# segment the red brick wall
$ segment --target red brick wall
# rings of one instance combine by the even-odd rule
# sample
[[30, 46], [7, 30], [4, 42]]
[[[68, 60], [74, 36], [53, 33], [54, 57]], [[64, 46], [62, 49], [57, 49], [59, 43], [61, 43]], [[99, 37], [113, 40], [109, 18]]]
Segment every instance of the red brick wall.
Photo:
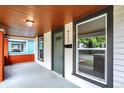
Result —
[[34, 54], [27, 54], [25, 55], [9, 55], [9, 60], [10, 64], [21, 63], [27, 62], [31, 62], [34, 61]]
[[4, 79], [4, 33], [2, 32], [0, 32], [0, 81], [3, 81]]

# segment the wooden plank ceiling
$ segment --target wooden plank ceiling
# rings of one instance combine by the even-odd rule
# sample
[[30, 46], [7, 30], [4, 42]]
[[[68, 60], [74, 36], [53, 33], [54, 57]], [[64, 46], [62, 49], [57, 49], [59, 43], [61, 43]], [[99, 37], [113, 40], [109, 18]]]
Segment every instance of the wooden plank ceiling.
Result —
[[[51, 5], [46, 5], [32, 6], [26, 5], [28, 6], [15, 6], [11, 5], [13, 6], [0, 6], [0, 26], [1, 26], [6, 28], [6, 35], [12, 36], [29, 37], [33, 37], [37, 36], [38, 33], [45, 33], [52, 29], [53, 32], [53, 30], [63, 26], [64, 24], [80, 18], [96, 12], [97, 11], [99, 11], [104, 8], [108, 6], [104, 5], [76, 5], [72, 6], [58, 5], [59, 6]], [[26, 26], [25, 21], [29, 18], [33, 18], [34, 21], [34, 25], [31, 27]]]

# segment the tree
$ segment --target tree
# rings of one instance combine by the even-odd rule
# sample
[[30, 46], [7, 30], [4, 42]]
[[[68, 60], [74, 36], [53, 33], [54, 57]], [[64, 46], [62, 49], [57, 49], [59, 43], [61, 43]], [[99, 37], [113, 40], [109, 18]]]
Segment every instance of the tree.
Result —
[[99, 35], [101, 36], [88, 37], [84, 37], [79, 39], [79, 43], [83, 43], [83, 45], [84, 45], [88, 48], [95, 47], [96, 48], [100, 48], [105, 46], [105, 35]]

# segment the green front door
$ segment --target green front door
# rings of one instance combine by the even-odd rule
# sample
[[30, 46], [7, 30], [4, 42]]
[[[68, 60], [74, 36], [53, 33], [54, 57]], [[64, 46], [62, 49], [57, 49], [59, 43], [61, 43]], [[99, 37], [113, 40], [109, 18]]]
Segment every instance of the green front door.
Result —
[[58, 30], [60, 31], [54, 32], [53, 37], [53, 42], [54, 40], [53, 44], [54, 42], [53, 46], [54, 50], [53, 48], [54, 51], [53, 60], [53, 70], [59, 74], [63, 76], [63, 64], [64, 66], [63, 59], [63, 30]]

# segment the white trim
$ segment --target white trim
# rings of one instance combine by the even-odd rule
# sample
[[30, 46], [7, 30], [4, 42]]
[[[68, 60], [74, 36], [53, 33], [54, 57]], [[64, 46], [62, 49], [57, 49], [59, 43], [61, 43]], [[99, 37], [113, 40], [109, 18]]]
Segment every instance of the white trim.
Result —
[[82, 25], [82, 24], [87, 23], [94, 20], [98, 19], [105, 16], [106, 18], [107, 13], [104, 14], [90, 19], [77, 24], [76, 23], [77, 26]]
[[79, 50], [106, 50], [106, 48], [76, 48]]
[[105, 15], [105, 28], [106, 26], [105, 30], [106, 40], [106, 48], [105, 55], [106, 53], [105, 62], [105, 70], [104, 68], [105, 72], [104, 70], [105, 74], [105, 81], [107, 85], [107, 70], [108, 72], [107, 65], [107, 49], [108, 45], [107, 41], [108, 43], [107, 32], [107, 12]]
[[51, 72], [58, 76], [62, 78], [64, 77], [60, 74], [54, 71]]
[[[85, 49], [90, 50], [90, 49], [93, 50], [93, 49], [97, 50], [99, 49], [93, 48], [88, 48], [88, 49], [86, 48], [78, 48], [78, 26], [91, 21], [98, 19], [102, 17], [105, 17], [105, 25], [106, 29], [105, 27], [106, 41], [107, 39], [107, 13], [104, 14], [97, 17], [95, 17], [91, 19], [84, 21], [78, 24], [76, 24], [76, 73], [77, 73], [85, 77], [92, 79], [92, 80], [100, 82], [104, 84], [107, 84], [107, 51], [105, 51], [106, 56], [105, 57], [105, 78], [104, 76], [105, 80], [104, 78], [103, 80], [99, 78], [85, 73], [81, 72], [78, 71], [79, 67], [78, 64], [79, 66], [78, 62], [79, 58], [78, 60], [79, 52], [78, 54], [79, 50], [84, 50]], [[102, 48], [101, 50], [107, 50], [107, 40], [106, 42], [106, 48]]]
[[42, 66], [43, 66], [43, 64], [44, 62], [39, 60], [35, 60], [35, 62]]
[[5, 35], [5, 30], [2, 28], [0, 28], [0, 32], [3, 32]]

